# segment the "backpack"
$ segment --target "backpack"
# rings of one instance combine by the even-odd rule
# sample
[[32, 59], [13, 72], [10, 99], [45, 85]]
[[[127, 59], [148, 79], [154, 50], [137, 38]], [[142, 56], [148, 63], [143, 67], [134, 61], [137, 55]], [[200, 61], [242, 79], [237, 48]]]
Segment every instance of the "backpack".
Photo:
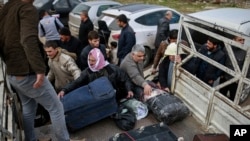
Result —
[[122, 99], [121, 101], [122, 105], [123, 105], [128, 108], [132, 110], [135, 114], [136, 115], [136, 119], [139, 120], [146, 117], [148, 114], [148, 109], [146, 104], [142, 103], [142, 102], [135, 99], [136, 98], [131, 98], [129, 99]]
[[117, 113], [111, 116], [114, 120], [115, 124], [121, 129], [125, 131], [126, 131], [130, 130], [134, 128], [136, 123], [136, 117], [134, 112], [133, 111], [122, 104], [120, 104], [118, 109]]

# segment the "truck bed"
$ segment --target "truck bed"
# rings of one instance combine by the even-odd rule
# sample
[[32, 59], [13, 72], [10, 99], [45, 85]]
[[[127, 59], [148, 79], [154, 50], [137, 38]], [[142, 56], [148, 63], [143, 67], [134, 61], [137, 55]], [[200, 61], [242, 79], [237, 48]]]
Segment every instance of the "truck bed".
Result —
[[[119, 133], [124, 132], [117, 127], [111, 118], [106, 118], [104, 119], [99, 121], [95, 123], [85, 127], [82, 129], [74, 133], [70, 133], [71, 140], [72, 139], [76, 139], [84, 141], [108, 141], [110, 137], [111, 137], [117, 133]], [[169, 125], [169, 126], [173, 133], [178, 137], [183, 137], [185, 141], [191, 141], [193, 140], [193, 136], [198, 133], [204, 133], [206, 132], [202, 129], [202, 125], [191, 115], [187, 116], [184, 120], [173, 123], [175, 124]], [[36, 127], [36, 132], [39, 138], [43, 139], [46, 138], [54, 138], [52, 133], [51, 132], [51, 124], [44, 126], [37, 128]], [[137, 121], [135, 129], [142, 127], [140, 126], [145, 126], [155, 124], [160, 122], [155, 119], [155, 118], [152, 113], [148, 113], [150, 114], [145, 118]]]

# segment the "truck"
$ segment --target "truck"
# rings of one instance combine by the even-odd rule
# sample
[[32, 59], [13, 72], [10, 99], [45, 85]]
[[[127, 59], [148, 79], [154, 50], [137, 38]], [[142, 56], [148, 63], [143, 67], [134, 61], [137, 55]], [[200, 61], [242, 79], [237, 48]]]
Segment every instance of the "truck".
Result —
[[[207, 134], [220, 133], [225, 134], [230, 138], [230, 127], [234, 125], [250, 125], [250, 98], [249, 94], [250, 80], [247, 76], [250, 60], [250, 45], [246, 42], [242, 44], [235, 42], [231, 37], [238, 36], [250, 42], [250, 35], [241, 31], [217, 24], [211, 21], [195, 17], [195, 15], [183, 15], [181, 18], [177, 43], [179, 51], [181, 49], [186, 52], [187, 57], [182, 60], [181, 63], [174, 63], [172, 83], [170, 90], [173, 94], [181, 99], [190, 110], [190, 115], [181, 121], [176, 122], [168, 126], [177, 137], [183, 137], [185, 141], [192, 141], [195, 134]], [[21, 121], [21, 106], [15, 93], [11, 88], [6, 78], [5, 65], [1, 60], [0, 91], [1, 100], [0, 115], [1, 126], [0, 140], [9, 140], [22, 141], [23, 137]], [[218, 82], [211, 86], [205, 83], [182, 66], [190, 62], [189, 61], [193, 58], [199, 58], [214, 66], [224, 72], [232, 76], [232, 79], [220, 84], [218, 77]], [[74, 133], [70, 133], [71, 138], [78, 139], [96, 141], [105, 141], [116, 134], [124, 131], [120, 130], [110, 118], [105, 118]], [[204, 42], [201, 37], [208, 38], [206, 37], [210, 36], [219, 40], [227, 52], [233, 65], [233, 70], [199, 53], [198, 50]], [[235, 97], [233, 101], [220, 93], [220, 89], [234, 82], [238, 83]], [[160, 123], [151, 112], [147, 117], [138, 121], [135, 128]], [[45, 137], [54, 138], [51, 132], [50, 124], [36, 128], [37, 136], [42, 138]], [[231, 48], [237, 48], [246, 52], [243, 68], [239, 67], [233, 52]], [[144, 74], [151, 76], [146, 79], [152, 80], [155, 76], [150, 74], [150, 69], [145, 69]], [[245, 25], [250, 21], [244, 21]]]

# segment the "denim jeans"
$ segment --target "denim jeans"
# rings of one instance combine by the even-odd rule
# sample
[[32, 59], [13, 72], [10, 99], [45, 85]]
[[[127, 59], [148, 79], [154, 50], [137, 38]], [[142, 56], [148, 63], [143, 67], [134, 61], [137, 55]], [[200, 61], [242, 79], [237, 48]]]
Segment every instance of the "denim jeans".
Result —
[[22, 104], [23, 120], [24, 131], [25, 137], [25, 141], [35, 141], [37, 140], [35, 136], [34, 125], [34, 121], [36, 113], [37, 103], [39, 103], [49, 112], [51, 119], [53, 130], [58, 141], [69, 141], [69, 134], [66, 127], [64, 112], [62, 104], [57, 96], [57, 95], [54, 89], [46, 77], [44, 78], [44, 82], [42, 86], [38, 88], [34, 89], [33, 86], [36, 80], [36, 75], [16, 76], [8, 75], [8, 78], [12, 86], [16, 91], [20, 98]]

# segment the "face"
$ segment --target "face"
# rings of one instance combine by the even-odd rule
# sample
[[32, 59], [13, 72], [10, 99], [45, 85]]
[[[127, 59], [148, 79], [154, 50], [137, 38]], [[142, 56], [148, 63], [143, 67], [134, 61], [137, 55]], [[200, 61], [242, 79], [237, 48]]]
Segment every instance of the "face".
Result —
[[94, 48], [98, 48], [100, 44], [100, 39], [98, 38], [99, 39], [95, 39], [89, 40], [91, 39], [88, 40], [90, 45]]
[[47, 47], [43, 49], [45, 50], [45, 51], [48, 57], [48, 58], [52, 59], [55, 58], [56, 54], [57, 56], [58, 50], [57, 48], [55, 49], [51, 47]]
[[81, 20], [84, 21], [85, 21], [86, 17], [85, 14], [81, 13], [80, 16]]
[[217, 45], [215, 45], [211, 42], [208, 40], [207, 41], [207, 49], [210, 51], [214, 51], [212, 50], [216, 49]]
[[117, 24], [119, 27], [123, 27], [123, 25], [121, 21], [117, 20]]
[[235, 39], [235, 41], [240, 43], [243, 44], [244, 44], [245, 39], [240, 37], [235, 37], [234, 41]]
[[94, 55], [90, 55], [88, 59], [89, 63], [90, 66], [94, 66], [95, 65], [97, 60], [92, 56]]
[[145, 53], [141, 52], [135, 52], [137, 53], [132, 53], [132, 57], [135, 62], [143, 62], [144, 61]]
[[60, 35], [60, 40], [63, 42], [68, 42], [70, 38], [70, 36], [62, 35]]

